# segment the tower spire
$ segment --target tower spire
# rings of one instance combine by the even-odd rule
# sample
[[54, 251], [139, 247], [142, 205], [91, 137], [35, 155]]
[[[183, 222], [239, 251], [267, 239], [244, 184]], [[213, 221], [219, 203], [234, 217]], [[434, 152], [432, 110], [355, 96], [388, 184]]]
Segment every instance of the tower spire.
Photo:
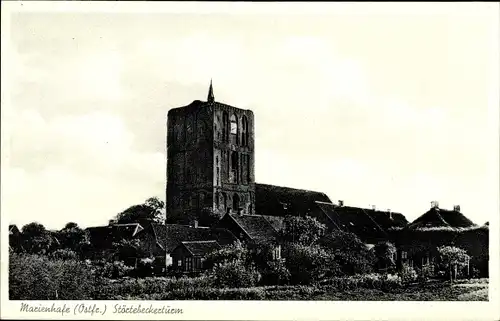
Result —
[[212, 80], [211, 78], [210, 83], [208, 95], [207, 101], [210, 102], [214, 102], [214, 96], [213, 91]]

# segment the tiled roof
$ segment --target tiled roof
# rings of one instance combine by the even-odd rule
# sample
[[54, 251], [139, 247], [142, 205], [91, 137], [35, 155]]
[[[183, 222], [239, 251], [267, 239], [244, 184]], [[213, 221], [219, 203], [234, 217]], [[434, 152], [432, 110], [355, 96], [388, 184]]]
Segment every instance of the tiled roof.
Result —
[[169, 253], [182, 242], [191, 241], [207, 241], [216, 240], [221, 245], [226, 245], [231, 244], [236, 241], [236, 237], [231, 232], [226, 229], [218, 228], [210, 228], [200, 227], [196, 228], [186, 225], [168, 224], [164, 225], [160, 224], [152, 224], [153, 229], [156, 236], [157, 240], [165, 249]]
[[[270, 220], [266, 219], [266, 217], [261, 215], [230, 215], [237, 223], [250, 237], [253, 241], [262, 242], [267, 242], [275, 240], [277, 236], [277, 230], [273, 226]], [[273, 221], [277, 226], [278, 220]]]
[[194, 256], [204, 256], [212, 252], [221, 248], [221, 246], [215, 240], [212, 240], [208, 241], [189, 241], [181, 242], [182, 245]]
[[366, 209], [346, 206], [338, 206], [330, 203], [316, 202], [317, 206], [325, 213], [338, 229], [356, 234], [361, 239], [364, 241], [373, 241], [387, 236], [386, 232], [383, 227], [378, 224], [369, 214]]
[[314, 201], [331, 202], [326, 194], [318, 192], [272, 185], [262, 184], [255, 184], [255, 191], [256, 213], [262, 215], [283, 216], [287, 215], [304, 216], [310, 212], [314, 206]]
[[119, 224], [104, 226], [90, 227], [85, 230], [88, 232], [91, 242], [97, 246], [110, 246], [112, 242], [124, 239], [131, 239], [138, 233], [143, 230], [142, 226], [137, 223], [132, 223], [128, 224]]
[[476, 225], [464, 215], [458, 211], [447, 210], [433, 207], [428, 211], [419, 217], [407, 226], [408, 228], [413, 229], [425, 228], [446, 227], [457, 228], [472, 227]]

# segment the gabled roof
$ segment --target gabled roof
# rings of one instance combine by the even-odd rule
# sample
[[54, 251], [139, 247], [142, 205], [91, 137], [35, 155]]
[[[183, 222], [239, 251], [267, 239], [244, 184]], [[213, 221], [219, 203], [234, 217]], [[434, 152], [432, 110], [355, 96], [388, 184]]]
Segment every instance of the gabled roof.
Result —
[[409, 224], [407, 228], [412, 229], [433, 228], [440, 227], [463, 228], [476, 226], [473, 222], [464, 215], [458, 211], [441, 209], [436, 207], [432, 207], [432, 208]]
[[384, 228], [377, 223], [375, 219], [371, 217], [367, 209], [347, 206], [338, 206], [332, 203], [316, 202], [317, 206], [321, 209], [334, 224], [337, 228], [343, 231], [351, 232], [355, 234], [364, 241], [373, 241], [382, 238], [387, 237], [387, 233]]
[[162, 247], [169, 253], [182, 242], [191, 241], [209, 241], [216, 240], [221, 245], [229, 245], [236, 241], [237, 239], [231, 232], [226, 229], [218, 228], [211, 228], [201, 227], [195, 228], [187, 225], [167, 224], [165, 225], [155, 223], [151, 225], [155, 234], [157, 240]]
[[256, 213], [261, 215], [284, 216], [288, 215], [299, 216], [305, 216], [311, 211], [315, 201], [319, 201], [331, 203], [331, 202], [327, 195], [319, 192], [271, 185], [263, 184], [255, 184], [255, 191]]
[[275, 240], [278, 234], [278, 230], [272, 225], [278, 226], [280, 219], [273, 220], [268, 217], [261, 215], [236, 215], [226, 214], [235, 221], [252, 240], [258, 242], [269, 242]]
[[88, 233], [92, 243], [99, 246], [106, 246], [111, 244], [115, 241], [125, 239], [131, 239], [135, 237], [138, 233], [144, 229], [139, 223], [129, 223], [127, 224], [117, 224], [105, 226], [90, 227], [86, 229]]
[[20, 233], [20, 231], [16, 225], [12, 224], [10, 225], [9, 226], [9, 235], [15, 235]]
[[184, 246], [193, 256], [204, 256], [212, 252], [221, 248], [221, 246], [214, 240], [210, 240], [208, 241], [187, 241], [181, 242], [180, 246]]

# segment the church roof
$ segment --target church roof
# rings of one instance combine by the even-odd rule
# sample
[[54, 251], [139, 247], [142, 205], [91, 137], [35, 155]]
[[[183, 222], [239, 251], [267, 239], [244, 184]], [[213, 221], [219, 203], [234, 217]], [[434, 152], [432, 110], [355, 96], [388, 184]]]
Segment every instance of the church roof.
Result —
[[477, 224], [475, 224], [463, 214], [459, 211], [455, 210], [451, 210], [441, 209], [437, 207], [433, 207], [425, 213], [420, 216], [407, 226], [407, 228], [411, 229], [434, 228], [439, 227], [462, 228], [473, 227]]
[[315, 207], [314, 202], [319, 201], [331, 203], [331, 202], [327, 195], [319, 192], [265, 184], [255, 184], [255, 191], [256, 213], [259, 214], [271, 216], [283, 216], [288, 215], [301, 216], [305, 216]]

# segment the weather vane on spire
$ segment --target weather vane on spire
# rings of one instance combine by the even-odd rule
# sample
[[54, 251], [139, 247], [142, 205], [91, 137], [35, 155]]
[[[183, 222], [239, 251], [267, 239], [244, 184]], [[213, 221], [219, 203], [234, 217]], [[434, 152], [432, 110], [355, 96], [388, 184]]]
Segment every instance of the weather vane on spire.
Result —
[[214, 102], [214, 96], [212, 83], [212, 79], [211, 78], [210, 83], [208, 95], [207, 101], [210, 102]]

